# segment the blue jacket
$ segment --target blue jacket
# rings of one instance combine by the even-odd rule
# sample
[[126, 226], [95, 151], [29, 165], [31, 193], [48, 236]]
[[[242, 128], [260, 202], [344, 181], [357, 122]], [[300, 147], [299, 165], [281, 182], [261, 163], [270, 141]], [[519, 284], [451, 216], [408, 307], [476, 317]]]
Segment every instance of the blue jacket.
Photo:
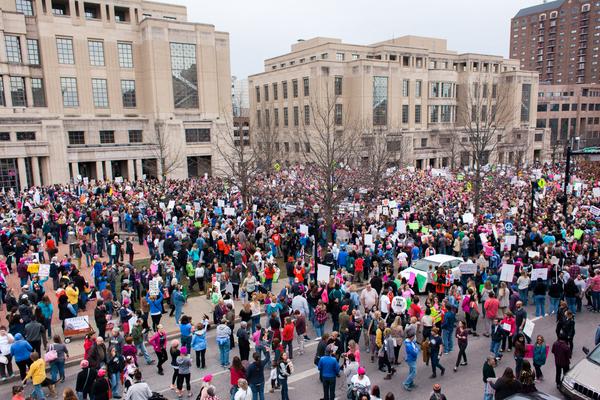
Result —
[[546, 352], [546, 346], [545, 344], [540, 346], [536, 345], [534, 347], [534, 351], [533, 360], [534, 364], [539, 365], [544, 365], [546, 362], [547, 357]]
[[32, 347], [23, 337], [20, 333], [15, 335], [15, 341], [10, 348], [10, 352], [13, 356], [16, 362], [22, 361], [30, 359], [30, 355], [33, 351]]
[[159, 296], [154, 300], [150, 299], [150, 295], [148, 293], [146, 297], [146, 298], [150, 307], [150, 314], [158, 314], [162, 313], [162, 303], [163, 297], [162, 293], [159, 293]]
[[200, 331], [196, 331], [193, 335], [193, 338], [191, 344], [192, 349], [195, 351], [206, 350], [207, 346], [206, 336], [206, 332], [204, 329]]
[[185, 303], [185, 298], [180, 291], [176, 290], [173, 293], [172, 297], [172, 301], [173, 305], [177, 308], [183, 307], [183, 306]]
[[406, 356], [405, 360], [408, 362], [415, 362], [417, 359], [418, 355], [420, 351], [418, 346], [415, 342], [408, 339], [405, 339], [405, 346]]
[[456, 319], [455, 313], [451, 311], [447, 311], [444, 315], [444, 318], [441, 327], [444, 330], [453, 330], [455, 325]]
[[318, 368], [323, 378], [333, 378], [338, 375], [340, 371], [340, 367], [338, 362], [335, 357], [329, 356], [324, 356], [319, 359]]
[[40, 301], [37, 305], [40, 309], [44, 318], [49, 319], [52, 317], [53, 311], [53, 307], [52, 303], [48, 304], [44, 303], [45, 302]]

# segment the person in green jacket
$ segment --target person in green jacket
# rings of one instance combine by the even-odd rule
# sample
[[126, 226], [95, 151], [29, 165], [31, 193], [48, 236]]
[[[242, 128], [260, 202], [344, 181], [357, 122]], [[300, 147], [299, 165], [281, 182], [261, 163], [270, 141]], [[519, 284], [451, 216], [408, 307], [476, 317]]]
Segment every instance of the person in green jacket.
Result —
[[148, 365], [154, 364], [154, 361], [149, 354], [144, 344], [145, 340], [144, 335], [143, 321], [140, 317], [136, 321], [135, 325], [132, 330], [131, 334], [134, 342], [134, 344], [138, 351], [142, 353], [145, 360]]
[[544, 339], [543, 335], [538, 335], [534, 346], [533, 363], [535, 369], [536, 375], [536, 379], [539, 381], [543, 380], [543, 374], [541, 370], [541, 366], [545, 365], [547, 357], [547, 346]]

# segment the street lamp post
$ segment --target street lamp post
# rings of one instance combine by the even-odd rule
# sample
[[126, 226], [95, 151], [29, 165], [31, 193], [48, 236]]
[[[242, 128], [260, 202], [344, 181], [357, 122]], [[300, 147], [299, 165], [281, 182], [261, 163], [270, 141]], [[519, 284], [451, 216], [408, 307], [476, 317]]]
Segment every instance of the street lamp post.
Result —
[[319, 229], [318, 222], [320, 207], [317, 203], [313, 207], [313, 231], [314, 235], [313, 254], [315, 273], [316, 274], [318, 266], [318, 254], [317, 250], [319, 233]]
[[531, 195], [530, 214], [530, 221], [533, 222], [534, 220], [534, 215], [535, 195], [537, 182], [534, 176], [532, 176], [531, 179]]

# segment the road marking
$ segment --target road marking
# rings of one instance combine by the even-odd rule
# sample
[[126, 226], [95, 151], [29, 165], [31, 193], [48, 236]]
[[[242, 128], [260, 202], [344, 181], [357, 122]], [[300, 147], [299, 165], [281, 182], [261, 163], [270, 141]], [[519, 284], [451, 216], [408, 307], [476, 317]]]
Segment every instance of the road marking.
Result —
[[[307, 372], [313, 372], [309, 375], [307, 377], [318, 372], [319, 371], [311, 369], [306, 371], [305, 371], [296, 375], [288, 380], [288, 382], [294, 382], [300, 379], [292, 379], [295, 377], [306, 373]], [[214, 373], [212, 373], [213, 378], [224, 374], [229, 373], [229, 369], [224, 369]], [[319, 342], [313, 342], [315, 341], [305, 344], [305, 349], [313, 346], [318, 345]], [[190, 384], [199, 382], [203, 381], [204, 375], [202, 377], [190, 380]], [[172, 390], [169, 386], [168, 388], [158, 391], [157, 392], [161, 394], [171, 391]], [[298, 351], [299, 348], [294, 348], [294, 351]], [[208, 370], [205, 375], [209, 374]], [[305, 378], [300, 378], [303, 379]]]
[[307, 370], [293, 375], [289, 378], [288, 379], [288, 384], [296, 382], [318, 374], [318, 369], [315, 368], [317, 367], [313, 367]]

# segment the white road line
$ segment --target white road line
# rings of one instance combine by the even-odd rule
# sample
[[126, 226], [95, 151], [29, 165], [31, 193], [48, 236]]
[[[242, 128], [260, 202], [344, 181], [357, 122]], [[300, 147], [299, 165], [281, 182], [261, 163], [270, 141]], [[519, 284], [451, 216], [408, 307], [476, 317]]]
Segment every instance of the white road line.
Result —
[[[224, 374], [229, 373], [229, 369], [222, 369], [224, 370], [212, 373], [213, 378]], [[196, 383], [202, 381], [205, 374], [206, 375], [210, 373], [207, 370], [202, 377], [190, 380], [190, 383]], [[307, 372], [311, 372], [313, 373], [305, 377], [315, 374], [319, 371], [311, 369], [293, 376], [305, 374]], [[319, 343], [313, 341], [308, 343], [304, 346], [306, 350], [306, 348], [313, 347]], [[161, 394], [171, 391], [170, 387], [157, 392]], [[300, 379], [291, 378], [287, 382], [294, 382]], [[298, 351], [299, 348], [294, 348], [294, 351]], [[300, 378], [303, 379], [305, 378]]]
[[318, 369], [317, 371], [316, 367], [313, 367], [307, 370], [293, 375], [289, 378], [288, 379], [288, 384], [296, 382], [318, 374]]

